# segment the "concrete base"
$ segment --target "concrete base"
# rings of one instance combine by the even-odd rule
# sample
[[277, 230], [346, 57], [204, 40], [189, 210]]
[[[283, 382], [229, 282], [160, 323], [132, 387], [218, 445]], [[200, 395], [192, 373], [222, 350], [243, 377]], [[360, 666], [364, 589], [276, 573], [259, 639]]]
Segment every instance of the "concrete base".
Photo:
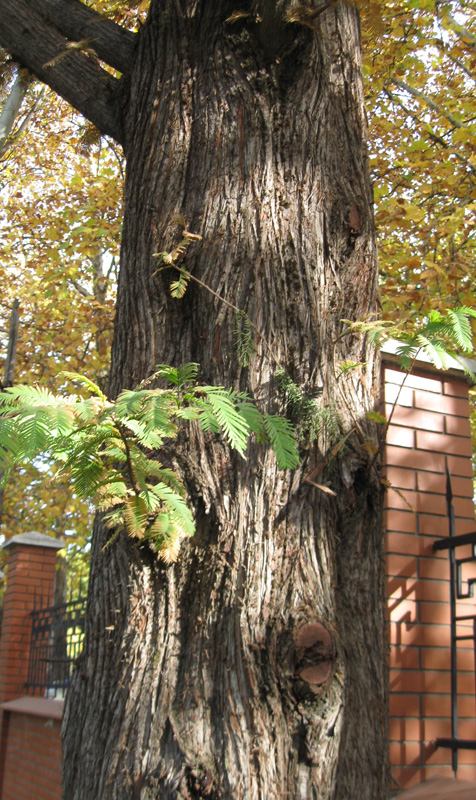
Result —
[[476, 783], [436, 776], [435, 777], [397, 795], [395, 800], [476, 800]]

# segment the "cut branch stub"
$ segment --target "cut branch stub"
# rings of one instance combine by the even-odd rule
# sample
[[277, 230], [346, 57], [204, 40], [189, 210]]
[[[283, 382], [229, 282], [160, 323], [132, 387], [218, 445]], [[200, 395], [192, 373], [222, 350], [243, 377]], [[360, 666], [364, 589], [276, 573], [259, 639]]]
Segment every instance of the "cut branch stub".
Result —
[[296, 659], [295, 676], [309, 685], [313, 691], [319, 691], [324, 685], [328, 683], [333, 674], [336, 655], [335, 637], [329, 628], [321, 621], [316, 621], [302, 626], [298, 631], [295, 638], [296, 646]]

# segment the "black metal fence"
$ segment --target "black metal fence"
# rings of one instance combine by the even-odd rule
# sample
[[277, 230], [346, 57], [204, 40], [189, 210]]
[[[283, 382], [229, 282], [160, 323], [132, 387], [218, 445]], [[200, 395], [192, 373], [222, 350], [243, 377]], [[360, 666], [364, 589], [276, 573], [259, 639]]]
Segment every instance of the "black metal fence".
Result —
[[74, 601], [33, 611], [29, 664], [26, 691], [32, 694], [41, 694], [47, 697], [63, 697], [70, 682], [75, 661], [81, 652], [84, 637], [86, 598], [81, 598]]
[[[446, 491], [447, 511], [449, 522], [449, 536], [435, 541], [432, 548], [436, 551], [447, 550], [449, 558], [450, 588], [451, 672], [451, 737], [438, 737], [435, 742], [436, 747], [450, 748], [452, 752], [452, 769], [456, 776], [458, 765], [458, 750], [476, 750], [476, 739], [463, 739], [458, 736], [458, 643], [462, 641], [467, 642], [472, 642], [473, 647], [476, 693], [476, 613], [470, 614], [461, 614], [459, 610], [458, 601], [474, 597], [474, 587], [476, 583], [476, 578], [468, 576], [464, 581], [463, 568], [468, 564], [476, 564], [476, 532], [457, 535], [455, 533], [455, 516], [452, 500], [452, 492], [450, 476], [447, 470], [447, 482]], [[471, 555], [463, 557], [457, 557], [456, 552], [458, 547], [471, 545]]]

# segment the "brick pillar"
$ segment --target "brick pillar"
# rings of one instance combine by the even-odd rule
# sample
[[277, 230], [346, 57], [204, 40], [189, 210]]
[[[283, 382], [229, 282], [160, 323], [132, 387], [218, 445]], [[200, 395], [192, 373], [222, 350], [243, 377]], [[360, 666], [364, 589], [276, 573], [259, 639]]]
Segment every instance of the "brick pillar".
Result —
[[4, 597], [3, 618], [0, 640], [0, 704], [23, 695], [27, 679], [31, 626], [31, 612], [35, 606], [46, 605], [53, 601], [56, 561], [56, 552], [63, 547], [64, 543], [41, 533], [31, 532], [18, 535], [7, 541], [3, 546], [9, 553], [7, 580]]

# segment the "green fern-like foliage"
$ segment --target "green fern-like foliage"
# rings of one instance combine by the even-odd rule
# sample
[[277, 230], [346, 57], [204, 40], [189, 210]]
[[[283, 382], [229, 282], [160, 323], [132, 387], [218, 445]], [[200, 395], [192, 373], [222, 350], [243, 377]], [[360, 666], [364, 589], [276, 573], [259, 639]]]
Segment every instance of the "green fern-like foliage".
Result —
[[237, 349], [238, 358], [243, 367], [247, 367], [255, 350], [255, 342], [253, 336], [253, 332], [250, 320], [245, 311], [238, 311], [236, 314], [236, 327], [234, 331]]
[[426, 321], [409, 336], [400, 336], [401, 345], [396, 352], [401, 365], [405, 369], [410, 369], [415, 358], [421, 349], [438, 369], [446, 369], [450, 367], [452, 358], [457, 359], [468, 372], [465, 362], [459, 360], [459, 352], [470, 354], [473, 350], [471, 318], [476, 318], [476, 310], [466, 307], [449, 310], [443, 314], [435, 310], [430, 312]]
[[407, 319], [397, 324], [384, 320], [362, 321], [354, 322], [343, 320], [348, 326], [347, 332], [365, 333], [378, 347], [391, 338], [400, 343], [397, 352], [400, 365], [406, 371], [410, 371], [419, 353], [423, 352], [438, 369], [450, 368], [452, 359], [456, 359], [467, 373], [472, 374], [465, 361], [461, 359], [461, 354], [470, 355], [473, 351], [473, 330], [471, 320], [476, 318], [476, 310], [467, 306], [448, 310], [443, 313], [433, 309], [422, 322], [413, 323]]
[[[114, 529], [125, 528], [130, 536], [149, 542], [164, 562], [169, 563], [177, 559], [182, 539], [194, 535], [194, 522], [183, 485], [178, 475], [160, 462], [160, 450], [177, 436], [180, 424], [193, 419], [205, 430], [222, 436], [229, 445], [244, 457], [250, 435], [255, 434], [260, 442], [269, 444], [274, 450], [279, 468], [297, 468], [299, 460], [294, 430], [286, 419], [261, 413], [247, 395], [218, 387], [197, 385], [198, 364], [188, 364], [178, 368], [159, 366], [154, 374], [136, 389], [122, 392], [115, 402], [110, 402], [97, 386], [82, 376], [71, 373], [64, 374], [87, 389], [89, 396], [56, 395], [46, 389], [26, 386], [13, 387], [0, 394], [0, 456], [6, 479], [13, 466], [46, 454], [53, 460], [57, 474], [68, 475], [79, 496], [91, 499], [104, 516], [105, 524]], [[168, 389], [146, 388], [159, 378], [172, 386]]]
[[341, 430], [340, 420], [334, 406], [323, 406], [317, 399], [307, 396], [302, 388], [296, 384], [284, 370], [278, 370], [275, 374], [278, 383], [278, 387], [286, 405], [287, 410], [296, 423], [299, 439], [310, 444], [321, 435], [326, 437], [328, 446], [332, 446], [339, 437]]
[[190, 279], [190, 274], [185, 270], [181, 270], [179, 276], [176, 281], [173, 281], [170, 286], [170, 292], [172, 297], [177, 299], [181, 299], [185, 295]]

